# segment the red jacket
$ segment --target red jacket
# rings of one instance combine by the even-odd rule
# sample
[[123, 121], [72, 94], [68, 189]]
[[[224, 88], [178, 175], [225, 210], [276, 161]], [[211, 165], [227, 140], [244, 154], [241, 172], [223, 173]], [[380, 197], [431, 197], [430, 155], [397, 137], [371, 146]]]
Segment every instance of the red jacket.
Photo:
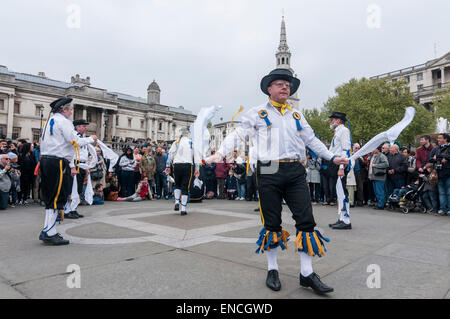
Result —
[[231, 166], [230, 164], [223, 162], [221, 163], [216, 163], [215, 174], [216, 178], [226, 178], [228, 175], [229, 170]]
[[416, 149], [416, 166], [417, 168], [421, 168], [426, 162], [426, 160], [431, 151], [434, 147], [434, 146], [430, 144], [430, 146], [427, 150], [424, 146], [422, 146]]

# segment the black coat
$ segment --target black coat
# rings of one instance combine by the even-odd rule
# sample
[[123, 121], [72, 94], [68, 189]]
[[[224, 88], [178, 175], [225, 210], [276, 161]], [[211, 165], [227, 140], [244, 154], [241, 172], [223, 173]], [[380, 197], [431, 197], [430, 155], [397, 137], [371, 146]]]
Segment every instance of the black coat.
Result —
[[394, 169], [394, 174], [392, 175], [388, 174], [388, 178], [391, 179], [405, 179], [408, 167], [407, 159], [406, 158], [403, 154], [399, 153], [393, 154], [389, 153], [387, 157], [388, 159], [389, 165], [388, 170]]

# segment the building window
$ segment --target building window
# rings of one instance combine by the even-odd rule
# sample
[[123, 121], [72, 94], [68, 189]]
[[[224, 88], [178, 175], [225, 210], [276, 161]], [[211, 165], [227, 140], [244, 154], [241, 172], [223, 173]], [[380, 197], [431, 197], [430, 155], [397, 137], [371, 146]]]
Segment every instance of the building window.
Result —
[[2, 99], [0, 99], [0, 110], [4, 110], [4, 100]]
[[392, 79], [392, 82], [397, 82], [397, 79]]
[[289, 58], [286, 58], [286, 64], [289, 64]]
[[131, 128], [132, 123], [132, 119], [130, 118], [128, 118], [128, 127]]
[[6, 137], [7, 133], [7, 129], [6, 125], [0, 125], [0, 138], [4, 139]]
[[18, 102], [17, 101], [14, 105], [14, 114], [20, 114], [20, 103]]
[[410, 83], [410, 76], [405, 76], [404, 79], [408, 82], [406, 83]]
[[278, 65], [282, 64], [280, 62], [280, 58], [278, 58]]
[[418, 86], [417, 84], [417, 89], [420, 90], [424, 89], [423, 88], [423, 84], [419, 84]]
[[284, 64], [284, 60], [285, 61], [283, 56], [282, 60], [282, 64]]
[[117, 114], [116, 119], [116, 126], [119, 126], [119, 117]]
[[160, 122], [159, 125], [159, 131], [162, 131], [162, 122]]
[[86, 117], [86, 121], [90, 123], [91, 121], [92, 123], [92, 111], [87, 111]]
[[141, 129], [144, 129], [144, 120], [141, 120]]
[[12, 139], [15, 140], [17, 140], [20, 136], [21, 132], [21, 128], [19, 127], [13, 127]]
[[418, 73], [417, 76], [417, 81], [419, 81], [423, 80], [423, 73]]
[[40, 133], [41, 133], [40, 129], [37, 129], [33, 128], [32, 131], [32, 137], [33, 141], [39, 141], [40, 137]]
[[42, 110], [42, 114], [43, 112], [43, 105], [41, 105], [37, 104], [36, 106], [35, 104], [35, 116], [41, 116], [41, 108]]

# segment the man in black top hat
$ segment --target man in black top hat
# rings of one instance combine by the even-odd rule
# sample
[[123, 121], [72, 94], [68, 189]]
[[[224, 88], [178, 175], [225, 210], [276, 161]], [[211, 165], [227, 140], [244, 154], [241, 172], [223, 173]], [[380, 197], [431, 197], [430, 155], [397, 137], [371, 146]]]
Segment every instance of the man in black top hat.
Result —
[[[80, 158], [75, 162], [75, 166], [77, 170], [77, 176], [76, 174], [77, 184], [77, 192], [81, 198], [82, 193], [84, 180], [87, 175], [89, 175], [89, 169], [84, 169], [80, 167], [80, 163], [83, 164], [87, 164], [88, 158], [89, 153], [87, 148], [87, 144], [80, 148]], [[80, 138], [84, 138], [89, 122], [83, 119], [75, 120], [74, 119], [73, 123], [76, 133]], [[78, 213], [75, 206], [71, 208], [75, 210], [73, 210], [68, 213], [66, 213], [64, 217], [68, 219], [75, 219], [82, 218], [85, 216]]]
[[229, 135], [224, 140], [216, 154], [207, 159], [207, 162], [219, 162], [225, 156], [236, 148], [239, 142], [244, 142], [247, 136], [253, 141], [257, 163], [256, 172], [257, 186], [259, 194], [261, 219], [264, 226], [257, 242], [258, 248], [257, 252], [267, 252], [268, 270], [266, 285], [271, 289], [277, 291], [281, 289], [281, 285], [278, 274], [277, 253], [279, 245], [282, 250], [286, 248], [289, 234], [282, 229], [281, 222], [282, 202], [284, 198], [292, 213], [297, 231], [295, 247], [300, 254], [301, 269], [300, 274], [300, 285], [304, 287], [311, 287], [316, 293], [321, 294], [332, 292], [333, 288], [326, 286], [312, 270], [312, 256], [316, 255], [323, 256], [325, 249], [322, 240], [327, 241], [315, 227], [309, 190], [305, 177], [306, 171], [300, 161], [306, 159], [306, 147], [308, 147], [321, 157], [331, 161], [338, 165], [348, 163], [348, 160], [334, 156], [316, 136], [303, 115], [295, 110], [285, 101], [298, 90], [300, 82], [288, 69], [275, 69], [262, 79], [260, 84], [261, 90], [270, 97], [267, 102], [251, 109], [242, 117], [241, 124]]
[[64, 97], [55, 101], [50, 104], [53, 115], [49, 118], [43, 131], [42, 139], [40, 147], [41, 153], [40, 166], [41, 186], [43, 198], [46, 208], [46, 213], [44, 227], [38, 238], [46, 244], [55, 245], [67, 245], [70, 241], [63, 239], [61, 235], [56, 232], [56, 224], [59, 214], [62, 213], [67, 202], [72, 187], [71, 180], [77, 173], [74, 162], [75, 152], [79, 147], [89, 143], [93, 143], [98, 139], [95, 135], [88, 138], [81, 138], [75, 133], [72, 122], [69, 119], [73, 113], [72, 99]]

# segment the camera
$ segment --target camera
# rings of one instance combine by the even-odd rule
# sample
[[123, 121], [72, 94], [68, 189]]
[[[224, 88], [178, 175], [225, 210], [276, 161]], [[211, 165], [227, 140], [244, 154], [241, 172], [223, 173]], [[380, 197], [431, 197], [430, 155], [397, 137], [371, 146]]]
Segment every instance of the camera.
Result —
[[442, 163], [436, 163], [435, 165], [435, 169], [438, 170], [442, 170], [442, 165], [443, 167]]

